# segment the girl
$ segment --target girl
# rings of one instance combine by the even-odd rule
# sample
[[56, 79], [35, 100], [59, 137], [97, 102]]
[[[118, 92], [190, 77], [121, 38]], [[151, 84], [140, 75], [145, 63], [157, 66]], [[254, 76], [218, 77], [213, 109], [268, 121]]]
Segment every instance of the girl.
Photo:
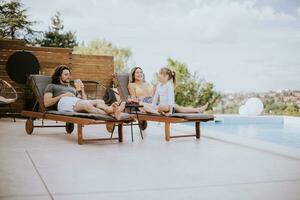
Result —
[[199, 108], [185, 107], [179, 106], [175, 104], [175, 100], [174, 87], [176, 83], [176, 73], [168, 68], [164, 67], [165, 68], [161, 68], [158, 75], [158, 79], [159, 83], [156, 88], [156, 89], [152, 102], [152, 104], [143, 103], [144, 107], [144, 111], [152, 113], [157, 114], [169, 115], [176, 112], [187, 113], [201, 113], [207, 109], [208, 105], [208, 103], [207, 103], [203, 106]]

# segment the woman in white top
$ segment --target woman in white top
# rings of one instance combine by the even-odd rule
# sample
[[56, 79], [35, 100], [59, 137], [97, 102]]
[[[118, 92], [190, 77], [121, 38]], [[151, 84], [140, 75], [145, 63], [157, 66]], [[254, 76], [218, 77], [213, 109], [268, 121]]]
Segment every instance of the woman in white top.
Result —
[[186, 107], [179, 106], [175, 104], [175, 100], [174, 87], [176, 83], [176, 73], [168, 68], [164, 67], [165, 68], [161, 68], [159, 72], [158, 77], [159, 84], [157, 85], [155, 93], [151, 104], [144, 103], [144, 110], [151, 113], [169, 115], [175, 112], [190, 113], [201, 113], [207, 109], [208, 105], [208, 103], [201, 107], [200, 108]]

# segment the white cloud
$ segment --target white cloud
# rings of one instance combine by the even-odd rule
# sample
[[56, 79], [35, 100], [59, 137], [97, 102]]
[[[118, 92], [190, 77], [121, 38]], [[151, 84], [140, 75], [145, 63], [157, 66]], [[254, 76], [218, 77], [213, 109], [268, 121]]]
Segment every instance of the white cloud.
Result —
[[296, 10], [299, 15], [300, 13], [300, 5]]
[[[105, 38], [123, 46], [132, 48], [134, 55], [135, 62], [144, 67], [145, 71], [152, 77], [154, 70], [164, 65], [168, 56], [178, 59], [188, 64], [192, 70], [198, 70], [208, 80], [214, 82], [217, 88], [221, 90], [262, 90], [290, 88], [295, 89], [300, 88], [300, 82], [295, 73], [299, 73], [300, 58], [298, 54], [300, 50], [300, 14], [284, 11], [273, 8], [272, 4], [258, 5], [258, 1], [248, 0], [235, 1], [225, 0], [196, 0], [192, 1], [176, 0], [164, 0], [146, 1], [132, 0], [124, 1], [120, 0], [84, 1], [66, 0], [62, 1], [56, 0], [45, 2], [34, 0], [27, 0], [23, 3], [29, 6], [32, 17], [45, 22], [38, 27], [47, 27], [50, 22], [50, 18], [58, 9], [62, 12], [66, 28], [77, 32], [79, 39], [87, 41], [99, 38]], [[297, 10], [299, 13], [300, 5]]]

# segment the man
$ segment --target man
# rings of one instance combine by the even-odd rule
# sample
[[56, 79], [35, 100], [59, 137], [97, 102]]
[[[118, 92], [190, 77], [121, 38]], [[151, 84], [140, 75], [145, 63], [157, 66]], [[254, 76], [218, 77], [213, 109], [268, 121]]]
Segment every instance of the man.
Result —
[[46, 107], [57, 106], [57, 111], [70, 112], [86, 112], [96, 114], [108, 114], [113, 116], [119, 120], [121, 113], [125, 107], [125, 102], [122, 102], [119, 107], [117, 103], [113, 103], [111, 106], [107, 106], [103, 100], [87, 100], [87, 96], [85, 92], [83, 83], [80, 80], [79, 85], [79, 91], [70, 85], [70, 81], [71, 77], [70, 68], [64, 65], [59, 65], [55, 70], [52, 76], [52, 83], [48, 85], [45, 90], [44, 97], [44, 103]]

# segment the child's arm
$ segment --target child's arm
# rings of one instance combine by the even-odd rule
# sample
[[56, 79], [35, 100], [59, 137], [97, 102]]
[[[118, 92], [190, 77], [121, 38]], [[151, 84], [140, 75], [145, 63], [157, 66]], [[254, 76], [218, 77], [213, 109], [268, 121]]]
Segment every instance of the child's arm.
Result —
[[157, 87], [158, 84], [154, 84], [149, 86], [152, 88], [152, 96], [154, 96], [156, 91]]

